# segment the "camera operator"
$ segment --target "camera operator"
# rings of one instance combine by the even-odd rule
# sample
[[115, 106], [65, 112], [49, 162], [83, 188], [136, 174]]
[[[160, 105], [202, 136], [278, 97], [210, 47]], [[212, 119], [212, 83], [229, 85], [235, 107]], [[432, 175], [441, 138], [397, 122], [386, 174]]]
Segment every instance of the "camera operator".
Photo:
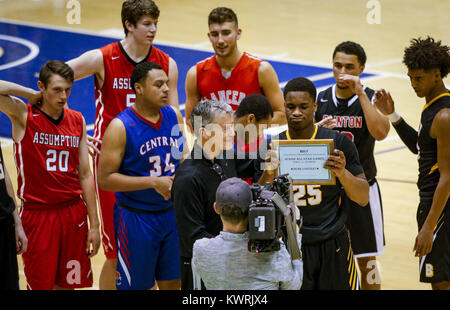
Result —
[[[249, 206], [253, 199], [250, 187], [246, 182], [238, 178], [233, 177], [221, 182], [217, 189], [214, 207], [215, 212], [219, 214], [223, 224], [223, 229], [217, 237], [211, 239], [207, 238], [200, 239], [194, 242], [192, 264], [194, 272], [199, 275], [207, 289], [220, 289], [289, 290], [297, 290], [301, 288], [303, 272], [303, 264], [301, 260], [293, 260], [282, 242], [279, 251], [255, 253], [248, 251], [249, 234], [248, 229], [248, 222]], [[301, 235], [297, 234], [297, 241], [300, 249], [301, 245]]]

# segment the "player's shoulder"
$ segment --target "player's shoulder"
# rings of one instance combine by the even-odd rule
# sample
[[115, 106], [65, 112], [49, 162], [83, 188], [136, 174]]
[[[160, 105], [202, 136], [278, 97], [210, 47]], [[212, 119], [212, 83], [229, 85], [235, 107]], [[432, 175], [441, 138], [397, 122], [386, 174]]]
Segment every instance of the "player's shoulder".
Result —
[[115, 41], [115, 42], [110, 43], [97, 49], [91, 50], [94, 51], [99, 51], [104, 55], [106, 56], [111, 55], [120, 51], [119, 41]]
[[321, 99], [326, 101], [322, 101], [322, 102], [326, 102], [330, 100], [331, 99], [332, 101], [332, 96], [333, 90], [332, 92], [333, 86], [331, 86], [326, 89], [319, 92], [317, 96], [317, 101], [318, 103], [321, 102]]
[[84, 118], [81, 112], [77, 111], [67, 107], [66, 108], [65, 106], [64, 111], [65, 116], [69, 117], [78, 121], [84, 122]]
[[216, 54], [212, 55], [204, 59], [197, 62], [196, 65], [198, 67], [207, 66], [205, 65], [209, 65], [214, 62], [215, 62], [216, 56], [214, 55]]
[[[251, 61], [262, 62], [263, 60], [261, 58], [247, 52], [244, 52], [243, 56], [249, 60]], [[267, 63], [269, 62], [265, 61], [263, 62]]]
[[154, 45], [152, 45], [152, 52], [153, 52], [160, 55], [165, 57], [170, 58], [169, 54], [161, 49]]

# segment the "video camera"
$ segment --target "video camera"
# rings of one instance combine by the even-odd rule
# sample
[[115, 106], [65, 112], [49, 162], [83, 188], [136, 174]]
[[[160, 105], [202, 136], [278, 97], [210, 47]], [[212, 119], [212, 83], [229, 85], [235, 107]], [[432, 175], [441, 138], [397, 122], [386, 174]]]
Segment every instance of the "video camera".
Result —
[[274, 178], [273, 183], [267, 183], [263, 186], [254, 183], [251, 187], [253, 199], [249, 207], [249, 235], [248, 250], [255, 253], [277, 251], [280, 249], [280, 238], [285, 243], [290, 254], [293, 259], [301, 258], [301, 253], [298, 247], [296, 233], [298, 224], [298, 231], [301, 226], [301, 215], [296, 216], [294, 210], [298, 210], [293, 201], [292, 179], [287, 173]]

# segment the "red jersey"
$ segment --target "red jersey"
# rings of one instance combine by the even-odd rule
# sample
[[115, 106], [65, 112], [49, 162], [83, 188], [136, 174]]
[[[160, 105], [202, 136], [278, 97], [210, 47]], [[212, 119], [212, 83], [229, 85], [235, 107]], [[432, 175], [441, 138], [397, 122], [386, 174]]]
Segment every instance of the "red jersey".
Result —
[[262, 60], [249, 54], [244, 52], [236, 66], [233, 69], [229, 77], [224, 77], [221, 70], [216, 60], [216, 54], [196, 64], [197, 74], [197, 89], [202, 99], [208, 99], [226, 103], [236, 110], [243, 98], [251, 94], [257, 93], [262, 94], [258, 78], [258, 69]]
[[54, 207], [66, 205], [80, 198], [82, 191], [79, 181], [78, 171], [79, 163], [79, 147], [83, 132], [83, 119], [81, 113], [65, 108], [61, 119], [57, 122], [53, 122], [38, 108], [28, 105], [28, 113], [25, 134], [22, 140], [14, 143], [14, 152], [18, 175], [18, 196], [22, 201], [25, 207], [46, 207], [50, 205]]
[[[94, 131], [94, 138], [102, 139], [108, 125], [117, 115], [135, 102], [135, 94], [130, 84], [130, 79], [134, 69], [137, 64], [127, 55], [120, 42], [114, 42], [99, 49], [103, 53], [104, 73], [104, 82], [100, 89], [96, 80], [95, 84], [96, 116]], [[148, 55], [143, 61], [153, 62], [159, 64], [168, 76], [169, 68], [169, 55], [152, 45]]]

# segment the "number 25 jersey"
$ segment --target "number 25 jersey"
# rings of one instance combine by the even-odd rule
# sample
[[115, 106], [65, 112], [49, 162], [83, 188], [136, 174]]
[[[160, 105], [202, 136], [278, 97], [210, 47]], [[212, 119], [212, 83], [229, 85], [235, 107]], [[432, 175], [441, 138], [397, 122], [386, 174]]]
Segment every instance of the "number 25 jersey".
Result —
[[[345, 193], [337, 177], [335, 185], [317, 185], [313, 184], [293, 186], [294, 196], [294, 202], [299, 209], [303, 219], [303, 225], [300, 232], [303, 234], [302, 242], [305, 244], [311, 244], [321, 242], [333, 237], [345, 227], [345, 219], [340, 205]], [[359, 161], [357, 149], [347, 136], [336, 131], [317, 126], [311, 139], [334, 139], [334, 148], [340, 150], [344, 153], [346, 160], [346, 169], [355, 176], [363, 173], [363, 169]], [[288, 130], [279, 134], [279, 140], [291, 140]]]
[[80, 198], [82, 191], [79, 181], [78, 171], [79, 163], [79, 147], [83, 133], [83, 119], [81, 113], [65, 108], [60, 120], [53, 120], [38, 108], [28, 104], [28, 113], [25, 134], [21, 141], [15, 141], [14, 152], [18, 174], [18, 196], [22, 201], [25, 207], [42, 208], [63, 206]]

